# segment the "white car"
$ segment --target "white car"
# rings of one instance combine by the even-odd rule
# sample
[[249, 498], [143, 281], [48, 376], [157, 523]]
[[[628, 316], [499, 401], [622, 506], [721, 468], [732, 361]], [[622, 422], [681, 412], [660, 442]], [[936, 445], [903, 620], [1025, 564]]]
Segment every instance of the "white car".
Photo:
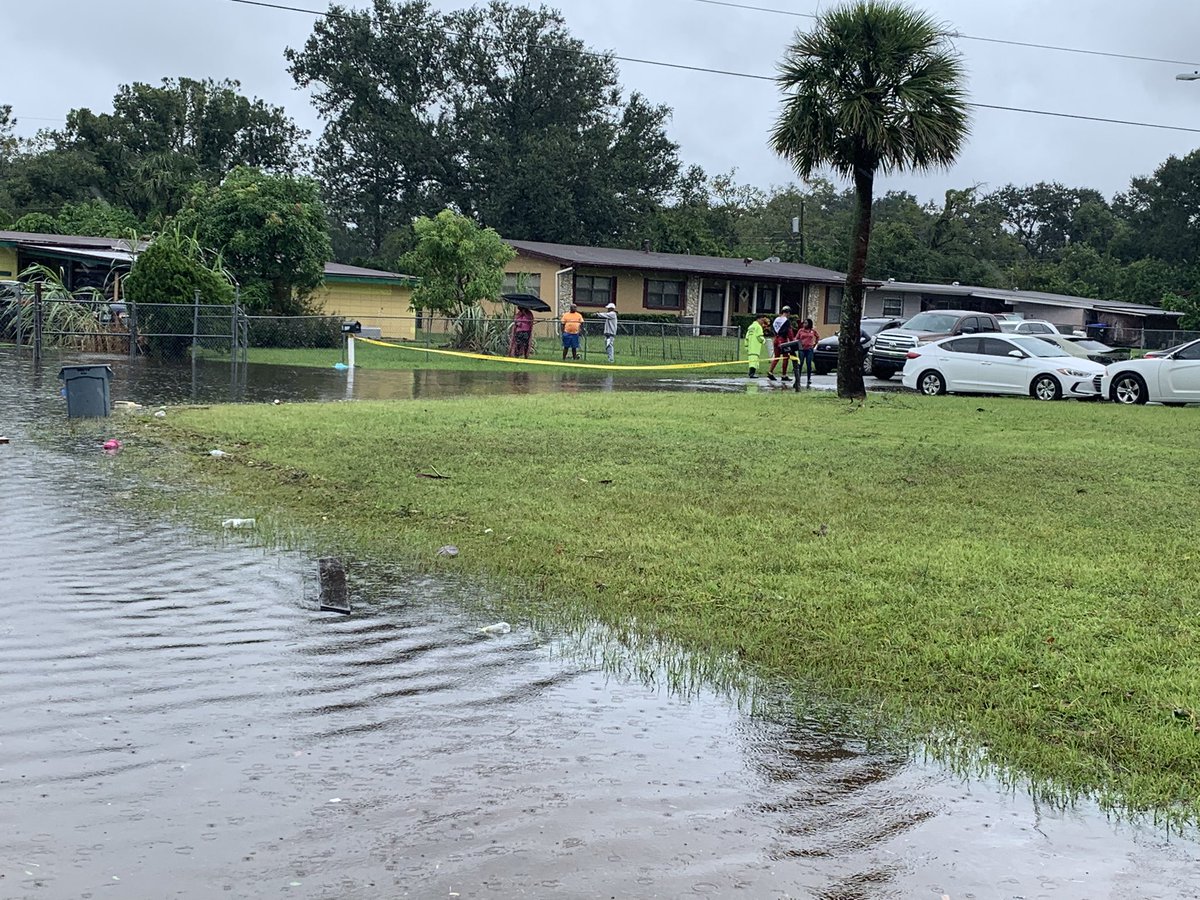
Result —
[[1099, 377], [1104, 374], [1104, 366], [1089, 360], [1065, 355], [1065, 351], [1035, 337], [992, 333], [947, 338], [910, 350], [903, 372], [903, 386], [931, 396], [947, 393], [979, 393], [1028, 395], [1040, 400], [1057, 400], [1066, 397], [1093, 399], [1099, 397]]
[[1001, 330], [1006, 333], [1017, 334], [1041, 334], [1056, 335], [1061, 333], [1055, 325], [1045, 320], [1027, 319], [1009, 319], [1000, 322]]
[[1100, 383], [1100, 395], [1122, 404], [1143, 404], [1149, 402], [1158, 402], [1170, 405], [1180, 405], [1200, 402], [1200, 339], [1181, 346], [1162, 356], [1125, 361], [1109, 365]]

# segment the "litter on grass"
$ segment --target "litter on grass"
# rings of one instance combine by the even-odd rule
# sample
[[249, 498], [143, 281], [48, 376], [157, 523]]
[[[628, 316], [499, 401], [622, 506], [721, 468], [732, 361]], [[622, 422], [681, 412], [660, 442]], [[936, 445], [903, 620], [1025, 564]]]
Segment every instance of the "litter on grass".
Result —
[[455, 557], [459, 554], [459, 549], [453, 545], [447, 545], [438, 549], [436, 556]]
[[216, 458], [222, 458], [228, 455], [226, 452], [219, 449], [213, 449], [209, 451], [209, 456]]
[[256, 518], [229, 518], [222, 521], [222, 526], [227, 529], [254, 529], [256, 526]]

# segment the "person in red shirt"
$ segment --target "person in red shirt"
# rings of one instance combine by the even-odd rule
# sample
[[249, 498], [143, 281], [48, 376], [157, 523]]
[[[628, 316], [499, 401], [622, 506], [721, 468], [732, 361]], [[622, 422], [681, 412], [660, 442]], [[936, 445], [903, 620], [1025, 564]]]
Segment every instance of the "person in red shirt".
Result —
[[518, 307], [515, 313], [509, 356], [529, 358], [531, 338], [534, 325], [534, 316], [530, 310]]
[[808, 317], [796, 331], [795, 337], [798, 348], [798, 358], [795, 369], [796, 384], [798, 387], [802, 369], [807, 365], [807, 380], [810, 385], [814, 366], [814, 349], [820, 338], [819, 334], [815, 331], [812, 319]]

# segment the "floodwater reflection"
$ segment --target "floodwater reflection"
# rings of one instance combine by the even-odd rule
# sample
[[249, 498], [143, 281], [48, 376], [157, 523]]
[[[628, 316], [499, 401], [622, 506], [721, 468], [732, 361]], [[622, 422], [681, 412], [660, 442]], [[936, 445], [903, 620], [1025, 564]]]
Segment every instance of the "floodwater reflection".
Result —
[[[1047, 811], [988, 782], [969, 783], [795, 714], [750, 715], [721, 691], [697, 684], [671, 692], [668, 679], [633, 678], [569, 649], [571, 641], [518, 628], [496, 639], [478, 633], [488, 621], [447, 582], [382, 570], [351, 569], [356, 612], [342, 616], [317, 610], [308, 556], [211, 538], [113, 504], [106, 492], [124, 489], [124, 461], [69, 442], [56, 450], [32, 444], [26, 424], [60, 407], [49, 393], [55, 382], [0, 353], [0, 420], [13, 443], [0, 448], [0, 557], [8, 562], [2, 596], [11, 609], [0, 631], [0, 834], [0, 895], [7, 897], [119, 897], [246, 898], [281, 894], [316, 898], [443, 897], [985, 897], [1194, 897], [1194, 843], [1108, 822], [1093, 810]], [[623, 671], [652, 672], [632, 659]]]

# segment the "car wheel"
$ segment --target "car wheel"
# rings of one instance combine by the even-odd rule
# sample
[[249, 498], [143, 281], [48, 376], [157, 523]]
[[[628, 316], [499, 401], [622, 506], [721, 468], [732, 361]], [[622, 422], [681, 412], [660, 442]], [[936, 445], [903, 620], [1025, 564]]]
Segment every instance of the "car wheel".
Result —
[[871, 369], [871, 376], [880, 380], [889, 380], [894, 373], [891, 369], [874, 366]]
[[934, 370], [927, 370], [920, 375], [917, 381], [918, 390], [927, 396], [934, 396], [941, 395], [946, 393], [946, 386], [945, 381], [942, 375]]
[[1042, 374], [1033, 380], [1030, 392], [1035, 399], [1045, 401], [1054, 401], [1062, 399], [1062, 388], [1058, 381], [1053, 376]]
[[1148, 401], [1148, 391], [1145, 381], [1135, 373], [1126, 372], [1120, 374], [1113, 380], [1110, 392], [1111, 401], [1127, 405], [1144, 404]]

